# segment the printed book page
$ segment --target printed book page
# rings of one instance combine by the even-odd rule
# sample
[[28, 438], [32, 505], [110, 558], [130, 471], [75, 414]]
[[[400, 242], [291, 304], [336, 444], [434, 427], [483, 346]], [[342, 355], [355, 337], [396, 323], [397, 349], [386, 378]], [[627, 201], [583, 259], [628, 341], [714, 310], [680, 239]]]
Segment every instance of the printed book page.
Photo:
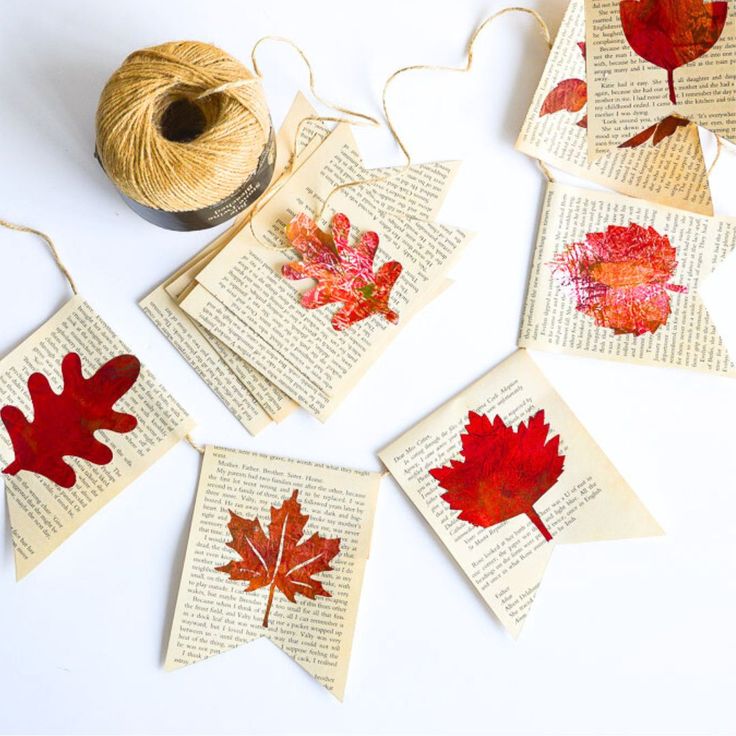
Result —
[[[195, 277], [208, 293], [183, 292], [180, 307], [299, 403], [323, 419], [326, 415], [327, 401], [341, 395], [397, 333], [397, 327], [378, 317], [369, 318], [341, 332], [333, 330], [330, 320], [334, 307], [306, 310], [298, 301], [299, 293], [314, 285], [308, 278], [296, 284], [283, 278], [280, 269], [296, 255], [281, 249], [284, 245], [279, 222], [285, 225], [297, 211], [304, 210], [314, 215], [322, 198], [338, 184], [365, 176], [351, 133], [345, 125], [338, 126], [288, 182], [253, 219], [253, 231], [247, 227]], [[381, 233], [375, 268], [390, 260], [398, 260], [404, 268], [391, 294], [391, 307], [399, 313], [400, 322], [416, 311], [414, 305], [425, 303], [424, 295], [435, 293], [446, 282], [444, 276], [469, 238], [468, 232], [419, 218], [436, 215], [455, 168], [445, 164], [425, 164], [387, 182], [359, 188], [366, 191], [373, 189], [371, 197], [357, 197], [354, 189], [338, 191], [330, 201], [330, 209], [352, 213], [352, 238], [369, 229]], [[236, 339], [225, 333], [228, 327], [223, 321], [236, 322]], [[206, 301], [218, 314], [208, 307], [209, 315], [201, 314]], [[285, 379], [282, 371], [301, 374]], [[408, 216], [397, 214], [400, 207]], [[233, 317], [222, 316], [229, 310]]]
[[654, 130], [639, 146], [614, 148], [589, 164], [587, 145], [587, 88], [586, 81], [584, 0], [571, 0], [565, 15], [516, 144], [518, 150], [569, 173], [611, 188], [621, 193], [704, 214], [714, 214], [705, 163], [698, 133], [697, 126], [677, 123], [669, 128], [673, 132], [660, 140], [664, 129]]
[[588, 138], [589, 160], [594, 160], [637, 133], [671, 115], [685, 118], [731, 140], [736, 142], [736, 0], [709, 2], [702, 0], [669, 0], [658, 9], [653, 3], [634, 0], [585, 0], [587, 28]]
[[670, 366], [735, 376], [736, 370], [698, 292], [700, 284], [736, 246], [736, 219], [703, 216], [613, 194], [554, 184], [547, 187], [529, 279], [518, 346], [642, 364]]
[[[132, 430], [121, 433], [97, 429], [94, 437], [112, 450], [112, 461], [99, 465], [75, 456], [63, 455], [63, 461], [74, 470], [77, 479], [69, 489], [40, 474], [23, 468], [14, 475], [3, 474], [15, 555], [17, 579], [24, 577], [101, 508], [186, 435], [193, 425], [183, 409], [145, 367], [141, 367], [140, 373], [130, 389], [113, 404], [115, 411], [132, 415], [138, 422]], [[109, 360], [131, 352], [87, 302], [75, 296], [41, 327], [0, 362], [0, 405], [18, 407], [29, 421], [45, 421], [34, 409], [27, 385], [30, 375], [38, 372], [46, 377], [54, 393], [60, 394], [65, 383], [62, 379], [62, 359], [74, 351], [81, 359], [82, 376], [87, 379]], [[16, 456], [6, 427], [0, 422], [0, 461], [5, 469]]]
[[228, 409], [250, 434], [255, 435], [271, 423], [272, 419], [265, 407], [260, 403], [228, 364], [223, 361], [220, 354], [200, 328], [183, 312], [161, 285], [139, 303], [142, 309], [180, 354], [205, 382]]
[[385, 344], [376, 343], [361, 355], [344, 374], [340, 375], [334, 368], [343, 365], [349, 366], [355, 355], [351, 354], [338, 355], [336, 359], [342, 359], [342, 364], [335, 361], [331, 365], [334, 393], [329, 394], [312, 381], [304, 370], [304, 366], [282, 353], [228, 309], [201, 285], [197, 285], [180, 305], [202, 329], [213, 335], [239, 356], [246, 356], [252, 366], [273, 381], [276, 386], [319, 420], [325, 422], [369, 368], [374, 360], [389, 341], [393, 339], [415, 314], [448, 287], [451, 282], [446, 279], [435, 284], [423, 294], [421, 298], [402, 314], [402, 319], [393, 332], [386, 332]]
[[364, 570], [369, 553], [373, 519], [381, 474], [207, 446], [205, 451], [166, 658], [166, 668], [171, 671], [266, 636], [341, 700], [343, 696]]
[[[515, 637], [520, 633], [555, 545], [661, 535], [660, 527], [523, 349], [521, 349], [381, 451], [379, 456], [402, 489], [412, 501], [505, 628]], [[528, 511], [489, 526], [482, 525], [489, 501], [482, 501], [474, 511], [470, 500], [459, 505], [444, 498], [445, 490], [429, 471], [445, 467], [457, 469], [461, 456], [470, 467], [463, 477], [465, 498], [470, 499], [475, 491], [498, 490], [501, 505], [519, 491], [514, 483], [544, 476], [552, 470], [537, 467], [535, 457], [552, 449], [546, 463], [556, 463], [555, 480]], [[487, 418], [497, 430], [501, 421], [516, 433], [500, 432], [496, 439], [505, 468], [488, 466], [494, 455], [494, 435], [489, 426], [470, 439], [466, 434], [471, 411]], [[532, 421], [549, 425], [548, 432], [543, 433], [539, 447], [513, 447], [510, 443], [522, 438], [521, 422], [531, 428]], [[475, 446], [481, 458], [476, 461], [471, 452]], [[544, 416], [531, 420], [541, 410]], [[547, 530], [549, 542], [540, 530]], [[531, 518], [536, 514], [539, 525]]]

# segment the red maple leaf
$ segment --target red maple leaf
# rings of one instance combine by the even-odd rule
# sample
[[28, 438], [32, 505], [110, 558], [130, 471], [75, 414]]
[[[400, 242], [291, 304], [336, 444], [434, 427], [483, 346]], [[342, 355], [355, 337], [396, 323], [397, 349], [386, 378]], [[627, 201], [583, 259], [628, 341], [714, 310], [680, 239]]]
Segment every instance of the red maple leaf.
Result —
[[332, 325], [335, 330], [342, 330], [374, 314], [381, 314], [392, 323], [398, 322], [398, 314], [390, 308], [388, 304], [392, 288], [402, 270], [401, 263], [394, 261], [384, 263], [375, 274], [372, 266], [380, 237], [374, 232], [364, 232], [355, 247], [348, 244], [350, 221], [344, 214], [335, 214], [331, 224], [332, 235], [322, 232], [310, 217], [303, 213], [296, 216], [286, 228], [286, 237], [303, 259], [283, 266], [282, 275], [291, 280], [314, 278], [318, 284], [301, 296], [301, 304], [310, 310], [332, 303], [342, 303], [342, 307], [332, 316]]
[[565, 285], [571, 286], [577, 302], [577, 310], [593, 317], [597, 325], [613, 329], [616, 334], [632, 334], [637, 336], [653, 332], [666, 323], [670, 312], [670, 298], [668, 292], [686, 292], [686, 287], [669, 283], [677, 265], [675, 249], [666, 235], [660, 235], [654, 228], [631, 223], [628, 227], [610, 225], [604, 232], [587, 233], [585, 243], [571, 243], [549, 264]]
[[719, 38], [724, 27], [729, 6], [726, 1], [708, 2], [701, 0], [620, 0], [620, 17], [623, 31], [629, 44], [635, 53], [647, 61], [666, 70], [668, 75], [669, 99], [676, 105], [676, 97], [673, 74], [674, 70], [699, 58], [712, 48]]
[[453, 509], [462, 511], [458, 518], [480, 527], [489, 527], [521, 514], [527, 515], [548, 542], [553, 537], [532, 506], [558, 481], [564, 466], [564, 456], [559, 453], [559, 434], [548, 439], [549, 424], [545, 423], [544, 411], [540, 410], [529, 419], [527, 424], [521, 422], [515, 431], [498, 416], [491, 421], [488, 416], [470, 412], [465, 434], [461, 434], [463, 462], [452, 460], [449, 466], [432, 469], [430, 473], [446, 491], [441, 497]]
[[658, 123], [651, 126], [620, 145], [619, 148], [637, 147], [643, 144], [651, 138], [654, 146], [658, 145], [661, 141], [675, 133], [678, 128], [689, 124], [688, 120], [675, 116], [668, 116]]
[[26, 470], [42, 475], [63, 488], [71, 488], [76, 482], [76, 472], [63, 460], [64, 456], [76, 456], [98, 465], [108, 464], [114, 458], [110, 448], [93, 437], [96, 430], [107, 430], [120, 433], [131, 432], [137, 425], [137, 419], [129, 414], [116, 412], [111, 408], [134, 384], [140, 372], [140, 363], [134, 355], [117, 356], [106, 363], [88, 380], [83, 377], [80, 356], [72, 351], [63, 358], [61, 368], [64, 385], [61, 394], [54, 393], [46, 377], [40, 373], [33, 373], [27, 381], [33, 407], [33, 419], [30, 423], [19, 408], [9, 405], [0, 409], [0, 417], [9, 433], [16, 459], [2, 471], [10, 475]]
[[271, 506], [268, 536], [264, 532], [258, 519], [245, 519], [230, 511], [231, 518], [228, 527], [233, 539], [227, 545], [238, 553], [241, 558], [214, 569], [229, 575], [231, 580], [241, 580], [249, 582], [244, 591], [249, 592], [268, 586], [270, 590], [262, 626], [267, 627], [276, 588], [293, 604], [297, 593], [312, 600], [319, 596], [332, 596], [313, 575], [334, 569], [328, 564], [338, 554], [340, 547], [340, 538], [326, 539], [315, 533], [306, 540], [300, 543], [309, 516], [301, 514], [301, 508], [297, 499], [298, 491], [294, 490], [291, 497], [283, 502], [281, 508]]

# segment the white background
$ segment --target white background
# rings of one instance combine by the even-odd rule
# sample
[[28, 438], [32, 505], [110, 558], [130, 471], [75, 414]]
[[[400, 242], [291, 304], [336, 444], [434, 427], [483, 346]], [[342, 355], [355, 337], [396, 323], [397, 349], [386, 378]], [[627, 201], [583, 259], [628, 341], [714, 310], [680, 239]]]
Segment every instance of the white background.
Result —
[[[183, 442], [97, 515], [26, 579], [16, 585], [5, 507], [0, 518], [0, 729], [6, 732], [310, 733], [679, 734], [734, 733], [734, 646], [736, 642], [736, 384], [729, 378], [536, 353], [541, 368], [668, 532], [665, 538], [557, 548], [519, 641], [505, 633], [391, 478], [383, 482], [355, 637], [345, 703], [341, 704], [265, 639], [168, 675], [161, 669], [200, 462], [197, 454]], [[547, 53], [530, 17], [508, 15], [480, 39], [473, 75], [416, 74], [395, 85], [393, 96], [396, 122], [418, 160], [464, 159], [463, 167], [441, 219], [479, 233], [454, 272], [455, 286], [412, 321], [325, 427], [301, 412], [255, 439], [250, 438], [136, 306], [138, 300], [215, 235], [215, 231], [183, 234], [160, 230], [129, 212], [92, 157], [96, 100], [105, 81], [130, 50], [170, 40], [193, 38], [215, 43], [245, 60], [260, 35], [281, 33], [302, 45], [314, 62], [319, 87], [326, 97], [378, 115], [382, 81], [398, 66], [415, 63], [460, 63], [466, 39], [478, 22], [502, 3], [424, 0], [219, 2], [68, 0], [64, 2], [4, 3], [0, 26], [0, 215], [51, 233], [82, 292], [198, 420], [197, 441], [378, 470], [377, 450], [513, 351], [544, 183], [535, 163], [512, 149]], [[40, 242], [32, 237], [3, 231], [0, 235], [0, 350], [7, 351], [64, 303], [69, 294]], [[273, 46], [260, 57], [274, 120], [279, 122], [306, 73], [286, 47]], [[386, 132], [357, 131], [370, 165], [401, 163], [397, 150]], [[734, 153], [725, 153], [713, 179], [718, 213], [733, 215]], [[538, 0], [534, 4], [557, 30], [565, 0]], [[702, 133], [707, 155], [713, 154], [712, 137]]]

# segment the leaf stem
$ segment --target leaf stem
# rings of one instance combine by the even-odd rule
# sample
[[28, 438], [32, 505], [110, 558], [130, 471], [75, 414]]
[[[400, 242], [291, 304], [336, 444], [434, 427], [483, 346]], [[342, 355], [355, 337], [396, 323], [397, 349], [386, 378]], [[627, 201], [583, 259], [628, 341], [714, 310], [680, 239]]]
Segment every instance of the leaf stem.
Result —
[[274, 596], [276, 583], [275, 577], [270, 587], [268, 600], [263, 621], [262, 626], [267, 628], [268, 626], [269, 616]]
[[535, 525], [543, 536], [546, 541], [551, 541], [553, 537], [536, 511], [531, 507], [527, 512], [527, 514], [530, 519]]
[[668, 78], [669, 98], [672, 104], [677, 104], [676, 96], [674, 84], [674, 69], [668, 69]]
[[6, 467], [1, 473], [11, 475], [13, 476], [17, 474], [22, 468], [20, 461], [16, 458], [13, 462]]

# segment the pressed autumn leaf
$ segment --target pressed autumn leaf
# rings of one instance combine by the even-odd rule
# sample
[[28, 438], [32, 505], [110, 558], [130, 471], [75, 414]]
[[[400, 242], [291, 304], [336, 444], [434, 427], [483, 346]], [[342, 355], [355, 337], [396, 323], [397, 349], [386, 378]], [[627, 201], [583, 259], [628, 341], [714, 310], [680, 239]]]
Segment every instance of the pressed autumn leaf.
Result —
[[[560, 81], [546, 96], [539, 113], [539, 117], [560, 111], [579, 112], [587, 103], [587, 85], [585, 80], [577, 78], [571, 78]], [[580, 50], [584, 59], [586, 58], [586, 42], [578, 42], [577, 46]], [[581, 127], [587, 127], [587, 115], [578, 121], [577, 125]]]
[[227, 544], [241, 557], [215, 569], [229, 575], [231, 580], [240, 580], [248, 582], [245, 592], [250, 592], [265, 587], [270, 588], [262, 626], [267, 627], [274, 596], [277, 589], [293, 604], [297, 593], [312, 600], [319, 596], [331, 597], [319, 580], [312, 578], [315, 574], [332, 570], [329, 563], [338, 554], [340, 547], [340, 538], [326, 539], [315, 533], [304, 541], [300, 542], [309, 517], [301, 513], [301, 507], [297, 499], [298, 491], [294, 490], [291, 497], [285, 500], [280, 508], [271, 506], [268, 534], [264, 532], [258, 519], [246, 519], [230, 511], [231, 518], [228, 527], [233, 539]]
[[587, 85], [584, 79], [570, 78], [561, 81], [548, 93], [540, 110], [540, 117], [549, 114], [564, 110], [570, 112], [578, 112], [587, 104]]
[[651, 138], [654, 146], [658, 145], [661, 141], [675, 133], [678, 128], [689, 124], [688, 120], [675, 116], [669, 116], [639, 133], [620, 145], [619, 148], [627, 148], [640, 146], [645, 143]]
[[506, 425], [498, 415], [491, 421], [488, 416], [470, 412], [465, 433], [461, 435], [463, 461], [452, 460], [449, 466], [432, 469], [430, 473], [446, 491], [441, 497], [452, 509], [461, 511], [458, 518], [480, 527], [489, 527], [521, 514], [527, 515], [548, 542], [552, 536], [533, 506], [558, 480], [564, 468], [564, 456], [559, 453], [559, 435], [548, 437], [550, 426], [545, 422], [544, 411], [540, 410], [525, 423], [521, 422], [516, 429]]
[[324, 233], [310, 217], [303, 213], [296, 216], [286, 228], [286, 237], [302, 259], [283, 266], [282, 273], [285, 278], [292, 280], [311, 278], [317, 280], [317, 285], [302, 295], [301, 304], [310, 310], [332, 303], [342, 303], [341, 307], [332, 317], [332, 327], [339, 331], [374, 314], [382, 314], [390, 323], [398, 322], [398, 315], [388, 304], [392, 289], [403, 267], [396, 261], [386, 262], [374, 273], [374, 258], [380, 239], [375, 232], [364, 232], [355, 246], [349, 245], [350, 221], [344, 214], [335, 214], [331, 224], [331, 235]]
[[140, 362], [133, 355], [120, 355], [107, 362], [88, 380], [83, 377], [80, 356], [72, 351], [63, 358], [61, 368], [64, 385], [61, 394], [54, 393], [46, 377], [40, 373], [33, 373], [28, 380], [28, 388], [33, 407], [33, 420], [29, 422], [19, 408], [9, 405], [0, 409], [0, 416], [9, 434], [15, 454], [15, 460], [2, 471], [13, 476], [23, 469], [40, 474], [60, 486], [70, 489], [76, 482], [76, 472], [63, 460], [64, 456], [76, 456], [98, 465], [108, 464], [114, 458], [111, 449], [93, 436], [96, 430], [107, 430], [120, 433], [130, 432], [138, 425], [135, 416], [114, 411], [112, 407], [134, 384], [140, 372]]
[[635, 53], [647, 61], [667, 71], [669, 96], [671, 102], [676, 105], [676, 94], [674, 84], [674, 70], [699, 58], [709, 51], [718, 40], [724, 27], [729, 6], [726, 1], [708, 2], [701, 0], [620, 0], [620, 17], [623, 30], [629, 44]]
[[578, 242], [570, 244], [549, 264], [564, 284], [571, 287], [577, 303], [576, 309], [594, 319], [597, 325], [613, 329], [616, 334], [632, 334], [637, 336], [654, 332], [667, 322], [670, 311], [670, 298], [668, 292], [686, 292], [686, 287], [669, 283], [677, 265], [676, 252], [666, 235], [661, 235], [653, 228], [632, 223], [625, 227], [612, 225], [602, 232], [587, 233], [585, 243]]

